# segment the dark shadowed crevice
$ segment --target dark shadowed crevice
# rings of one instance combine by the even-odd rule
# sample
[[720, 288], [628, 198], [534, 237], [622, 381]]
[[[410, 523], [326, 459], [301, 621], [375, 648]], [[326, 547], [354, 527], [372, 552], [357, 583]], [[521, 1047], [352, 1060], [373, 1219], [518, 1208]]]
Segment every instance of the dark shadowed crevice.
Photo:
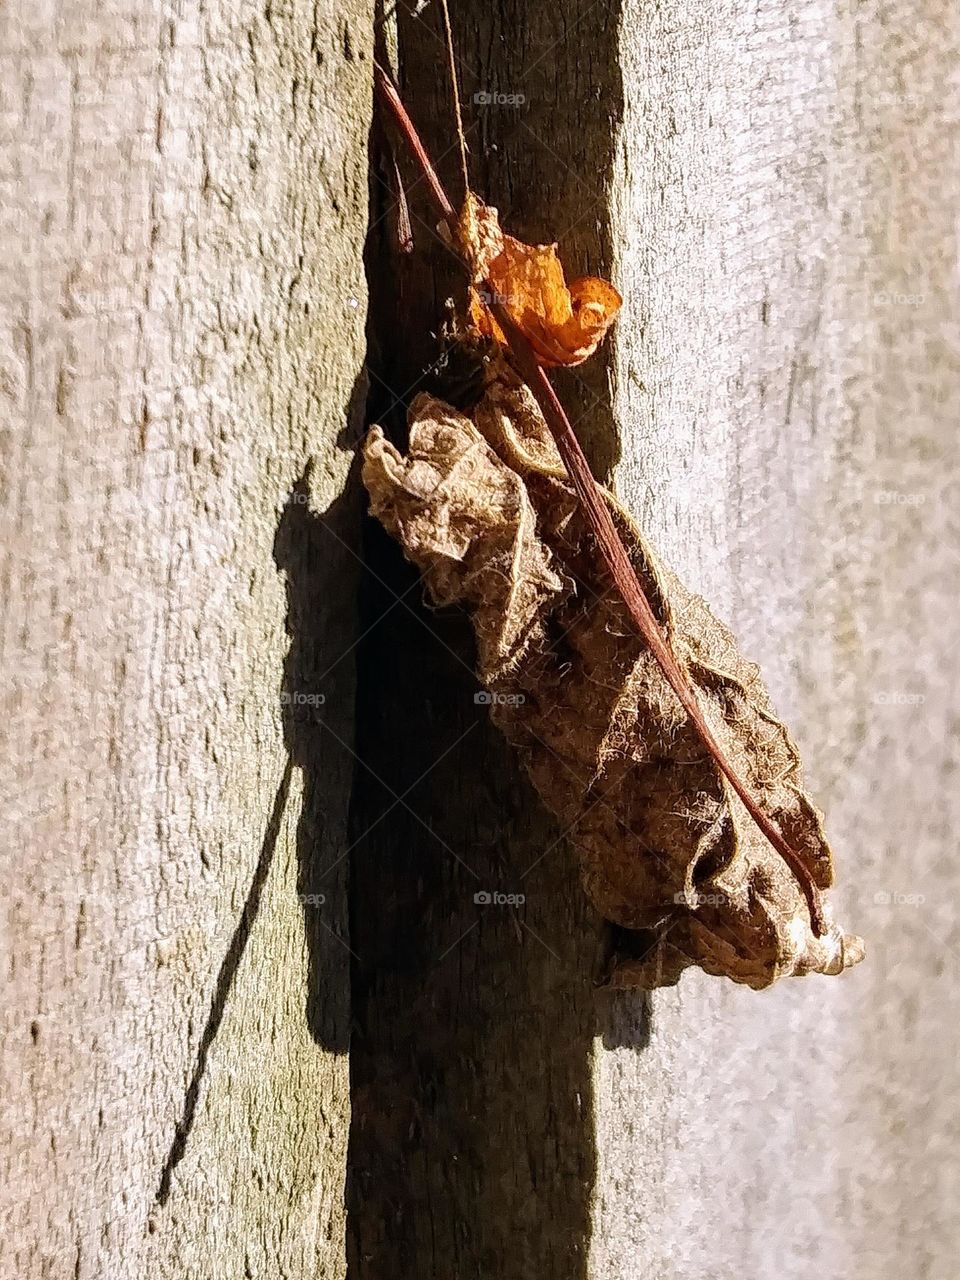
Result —
[[[592, 1084], [594, 1040], [642, 1047], [647, 1026], [644, 1001], [596, 993], [606, 938], [580, 891], [576, 854], [543, 809], [511, 751], [478, 703], [472, 635], [465, 616], [426, 609], [416, 574], [376, 521], [364, 520], [355, 770], [350, 819], [350, 944], [353, 951], [351, 1067], [352, 1122], [348, 1168], [348, 1256], [350, 1280], [421, 1280], [425, 1277], [585, 1277], [596, 1163]], [[502, 208], [510, 231], [533, 240], [557, 238], [578, 271], [603, 271], [609, 263], [604, 189], [614, 159], [610, 117], [621, 110], [613, 15], [583, 12], [583, 38], [533, 65], [574, 19], [548, 6], [484, 5], [477, 0], [454, 11], [475, 186]], [[433, 213], [404, 155], [397, 158], [408, 183], [414, 253], [399, 253], [379, 124], [371, 137], [371, 231], [368, 239], [370, 420], [401, 445], [405, 438], [405, 408], [421, 387], [456, 401], [463, 371], [438, 361], [446, 298], [458, 289], [458, 268], [436, 239]], [[459, 192], [448, 90], [443, 79], [439, 13], [429, 6], [418, 20], [401, 11], [399, 49], [403, 95], [453, 196]], [[560, 382], [595, 468], [604, 473], [618, 457], [603, 362]], [[530, 112], [471, 117], [473, 95], [494, 77], [501, 93], [524, 74]], [[577, 109], [598, 66], [607, 78], [594, 86], [605, 106], [590, 130]], [[558, 84], [569, 81], [571, 100], [558, 101]], [[576, 180], [550, 155], [559, 147]], [[569, 137], [556, 136], [566, 117]]]

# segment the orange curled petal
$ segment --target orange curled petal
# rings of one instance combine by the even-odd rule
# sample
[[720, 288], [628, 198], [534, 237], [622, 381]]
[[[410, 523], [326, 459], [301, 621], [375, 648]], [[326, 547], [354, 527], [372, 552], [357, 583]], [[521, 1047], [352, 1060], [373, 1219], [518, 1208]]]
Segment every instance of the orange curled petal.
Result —
[[461, 216], [460, 227], [463, 252], [471, 268], [472, 284], [469, 308], [470, 321], [479, 333], [504, 343], [504, 336], [489, 307], [499, 305], [528, 340], [542, 365], [574, 365], [582, 362], [594, 352], [618, 313], [622, 299], [612, 285], [595, 277], [580, 277], [567, 285], [555, 245], [527, 245], [504, 233], [500, 227], [497, 210], [484, 204], [471, 194]]

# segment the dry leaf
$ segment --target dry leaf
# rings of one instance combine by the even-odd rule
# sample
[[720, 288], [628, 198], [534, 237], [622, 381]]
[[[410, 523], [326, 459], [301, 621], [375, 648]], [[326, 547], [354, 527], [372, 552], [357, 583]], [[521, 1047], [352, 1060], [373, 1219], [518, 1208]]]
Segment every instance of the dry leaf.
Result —
[[[691, 964], [760, 989], [782, 976], [813, 971], [835, 974], [862, 958], [863, 944], [831, 923], [825, 937], [814, 936], [804, 892], [784, 861], [764, 838], [709, 757], [610, 581], [530, 389], [503, 367], [470, 418], [428, 395], [417, 396], [410, 411], [410, 451], [403, 457], [374, 426], [366, 440], [363, 476], [375, 514], [421, 571], [433, 600], [469, 609], [476, 634], [480, 678], [494, 697], [491, 715], [520, 753], [540, 796], [560, 819], [580, 853], [584, 889], [600, 913], [624, 930], [627, 944], [612, 965], [609, 982], [616, 987], [671, 984]], [[648, 597], [723, 749], [822, 889], [832, 883], [832, 858], [817, 810], [803, 789], [800, 757], [785, 727], [777, 720], [756, 666], [742, 658], [728, 629], [660, 563], [628, 515], [606, 495]]]
[[460, 248], [471, 269], [469, 317], [476, 332], [505, 344], [504, 336], [488, 305], [493, 301], [499, 304], [526, 338], [543, 365], [577, 365], [594, 353], [619, 311], [622, 299], [612, 285], [596, 277], [580, 277], [566, 284], [556, 245], [527, 245], [502, 232], [497, 211], [469, 193], [460, 220]]

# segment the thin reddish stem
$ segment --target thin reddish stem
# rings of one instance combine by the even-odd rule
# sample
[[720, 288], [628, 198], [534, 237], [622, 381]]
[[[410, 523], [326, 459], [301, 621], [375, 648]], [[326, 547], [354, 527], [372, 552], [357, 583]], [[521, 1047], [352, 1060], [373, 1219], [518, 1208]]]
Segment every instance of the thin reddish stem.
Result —
[[420, 165], [423, 176], [429, 186], [433, 197], [444, 218], [454, 228], [456, 221], [456, 215], [436, 174], [420, 138], [405, 108], [393, 81], [379, 64], [374, 62], [374, 70], [376, 87]]
[[[505, 336], [516, 366], [534, 395], [548, 425], [608, 569], [632, 619], [719, 771], [723, 773], [766, 839], [791, 869], [807, 899], [813, 931], [819, 937], [828, 932], [820, 893], [807, 866], [760, 807], [718, 743], [703, 714], [689, 678], [674, 655], [651, 606], [561, 402], [529, 343], [500, 304], [489, 304]], [[439, 209], [456, 244], [457, 218], [393, 83], [380, 66], [375, 65], [376, 83], [383, 101], [417, 159]], [[495, 292], [484, 282], [486, 296], [495, 297]]]

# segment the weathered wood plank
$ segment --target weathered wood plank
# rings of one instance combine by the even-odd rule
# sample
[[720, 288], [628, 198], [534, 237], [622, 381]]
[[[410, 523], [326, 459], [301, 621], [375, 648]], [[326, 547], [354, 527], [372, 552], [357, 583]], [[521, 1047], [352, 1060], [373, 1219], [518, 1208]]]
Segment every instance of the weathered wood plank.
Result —
[[[841, 1274], [950, 1276], [949, 1166], [923, 1153], [953, 1131], [946, 1100], [929, 1103], [904, 1144], [899, 1106], [912, 1078], [937, 1080], [956, 1053], [952, 1031], [936, 1044], [932, 1029], [953, 997], [948, 971], [956, 877], [939, 859], [952, 814], [948, 643], [938, 622], [956, 591], [956, 548], [946, 480], [957, 389], [950, 220], [955, 203], [956, 96], [945, 80], [958, 40], [944, 4], [926, 0], [894, 7], [720, 3], [704, 5], [457, 5], [454, 18], [474, 182], [523, 239], [558, 239], [571, 270], [612, 270], [628, 304], [606, 357], [558, 381], [600, 470], [618, 459], [617, 486], [666, 556], [735, 625], [799, 736], [839, 854], [839, 911], [873, 943], [868, 964], [836, 981], [810, 979], [757, 995], [689, 974], [678, 991], [611, 1006], [589, 990], [597, 940], [561, 843], [527, 880], [525, 870], [558, 837], [471, 705], [470, 644], [457, 620], [413, 614], [393, 596], [416, 588], [378, 530], [368, 534], [374, 573], [359, 741], [380, 780], [358, 797], [358, 935], [353, 1257], [359, 1276], [567, 1274], [596, 1277], [807, 1276], [813, 1264]], [[414, 195], [421, 247], [383, 272], [381, 384], [376, 413], [387, 416], [438, 352], [434, 336], [455, 277], [431, 233], [429, 205]], [[400, 20], [399, 51], [404, 95], [452, 193], [460, 189], [438, 14]], [[518, 888], [529, 888], [517, 928], [471, 900], [476, 887]], [[874, 901], [875, 893], [925, 893], [928, 911]], [[911, 1223], [891, 1245], [889, 1222], [907, 1215]], [[893, 1036], [885, 1017], [926, 1037]], [[897, 1178], [904, 1152], [916, 1193]], [[362, 828], [381, 811], [390, 814], [365, 838]]]
[[808, 979], [755, 995], [693, 975], [655, 999], [649, 1049], [598, 1058], [599, 1207], [590, 1274], [697, 1280], [706, 1275], [804, 1277], [821, 1268], [836, 1276], [951, 1278], [955, 1270], [955, 1174], [956, 1116], [945, 1082], [957, 1057], [956, 867], [947, 834], [956, 828], [956, 652], [943, 624], [958, 594], [955, 437], [960, 394], [954, 221], [958, 198], [958, 95], [948, 76], [960, 43], [956, 14], [937, 0], [910, 0], [894, 5], [627, 6], [623, 71], [631, 87], [618, 155], [619, 271], [629, 302], [616, 342], [617, 408], [624, 454], [617, 484], [662, 551], [718, 608], [765, 670], [776, 700], [798, 738], [837, 853], [842, 918], [868, 940], [867, 962], [838, 980]]
[[352, 760], [338, 743], [317, 736], [317, 706], [294, 695], [324, 695], [323, 716], [349, 740], [353, 692], [351, 645], [355, 559], [339, 542], [355, 523], [356, 496], [342, 499], [362, 386], [370, 15], [365, 5], [86, 2], [5, 6], [0, 22], [0, 298], [0, 400], [3, 404], [4, 934], [2, 1274], [13, 1277], [342, 1276], [348, 1096], [348, 969], [344, 864], [325, 881], [323, 911], [301, 901], [317, 873], [341, 855]]
[[[348, 1029], [346, 859], [350, 856], [354, 1004], [351, 1277], [650, 1277], [837, 1275], [952, 1280], [955, 1121], [940, 1082], [956, 1058], [953, 828], [955, 664], [947, 621], [957, 591], [955, 269], [957, 21], [944, 0], [842, 5], [464, 3], [454, 10], [474, 182], [525, 239], [557, 239], [571, 267], [614, 274], [628, 301], [603, 357], [557, 380], [599, 471], [608, 470], [661, 550], [737, 629], [799, 737], [839, 855], [843, 915], [873, 944], [866, 965], [837, 981], [811, 979], [759, 995], [686, 974], [679, 991], [611, 1002], [591, 989], [603, 940], [577, 885], [575, 860], [478, 706], [463, 620], [427, 614], [395, 547], [367, 528], [357, 761], [351, 736], [355, 502], [343, 493], [361, 396], [369, 13], [206, 4], [58, 8], [43, 0], [0, 26], [3, 446], [4, 806], [11, 850], [5, 895], [3, 1275], [342, 1275]], [[401, 403], [438, 352], [435, 336], [453, 280], [419, 191], [410, 192], [419, 248], [408, 262], [387, 247], [391, 203], [374, 179], [372, 412], [400, 434]], [[436, 5], [414, 18], [401, 6], [398, 48], [406, 98], [455, 194], [457, 168]], [[526, 895], [519, 913], [474, 897], [493, 890]]]

